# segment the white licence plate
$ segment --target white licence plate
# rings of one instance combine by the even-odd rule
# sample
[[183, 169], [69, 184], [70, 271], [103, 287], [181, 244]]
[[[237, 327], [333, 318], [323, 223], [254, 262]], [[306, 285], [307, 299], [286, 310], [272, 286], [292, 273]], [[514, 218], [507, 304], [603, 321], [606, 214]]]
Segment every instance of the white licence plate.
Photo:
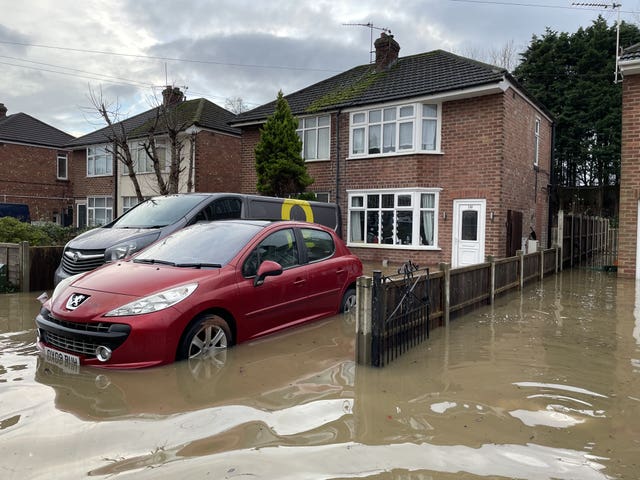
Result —
[[56, 350], [46, 346], [44, 348], [44, 358], [46, 362], [57, 365], [67, 372], [74, 373], [79, 373], [80, 360], [78, 356]]

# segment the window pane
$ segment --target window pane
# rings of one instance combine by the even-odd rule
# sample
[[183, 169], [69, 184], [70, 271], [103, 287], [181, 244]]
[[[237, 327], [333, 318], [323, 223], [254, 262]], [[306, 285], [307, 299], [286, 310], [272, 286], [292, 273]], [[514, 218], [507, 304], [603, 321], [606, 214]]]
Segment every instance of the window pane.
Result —
[[329, 128], [322, 128], [318, 130], [318, 144], [317, 159], [329, 159], [329, 153], [330, 135]]
[[420, 245], [427, 245], [431, 246], [434, 245], [434, 211], [421, 211], [420, 214]]
[[398, 211], [397, 214], [397, 243], [404, 245], [411, 245], [413, 242], [413, 211]]
[[436, 120], [423, 120], [422, 125], [422, 150], [436, 150], [436, 127], [437, 123]]
[[354, 129], [353, 133], [353, 137], [352, 154], [360, 154], [364, 153], [364, 128], [357, 128], [359, 129]]
[[385, 122], [390, 121], [392, 121], [396, 119], [396, 109], [394, 108], [384, 109], [384, 120]]
[[394, 240], [394, 227], [393, 223], [394, 219], [394, 211], [382, 211], [382, 244], [392, 244], [396, 243]]
[[298, 130], [302, 129], [304, 125], [304, 121], [303, 119], [299, 119], [298, 122]]
[[378, 208], [379, 206], [379, 195], [375, 194], [376, 195], [367, 195], [367, 208]]
[[380, 153], [380, 125], [373, 125], [369, 127], [369, 136], [368, 153], [372, 154], [373, 153]]
[[383, 194], [382, 197], [382, 208], [394, 208], [394, 194]]
[[408, 122], [399, 124], [399, 143], [400, 143], [399, 147], [402, 151], [402, 149], [413, 149], [413, 122]]
[[406, 195], [398, 195], [398, 206], [401, 207], [410, 207], [412, 203], [412, 196], [408, 194]]
[[379, 234], [379, 215], [378, 211], [368, 211], [367, 214], [367, 236], [366, 243], [372, 243], [376, 244], [380, 243]]
[[312, 262], [324, 259], [329, 257], [334, 253], [335, 249], [332, 237], [329, 233], [323, 231], [312, 229], [301, 229], [302, 234], [307, 251], [309, 262]]
[[433, 194], [422, 194], [421, 197], [421, 208], [434, 208], [435, 206], [435, 195]]
[[373, 110], [369, 112], [369, 123], [377, 123], [381, 121], [381, 111], [379, 110]]
[[405, 106], [400, 108], [400, 117], [412, 117], [414, 114], [414, 107], [412, 106]]
[[366, 118], [365, 113], [363, 112], [361, 113], [357, 113], [353, 115], [353, 123], [356, 124], [364, 123]]
[[311, 117], [313, 118], [309, 118], [305, 119], [305, 128], [315, 128], [317, 125], [317, 117]]
[[363, 207], [364, 205], [364, 198], [361, 196], [353, 196], [351, 200], [351, 206], [354, 207]]
[[437, 118], [437, 105], [433, 104], [426, 104], [424, 105], [423, 106], [423, 117], [428, 118]]
[[350, 230], [351, 228], [350, 237], [350, 241], [355, 242], [364, 242], [364, 227], [365, 211], [352, 211], [350, 215]]
[[306, 130], [304, 136], [304, 159], [317, 159], [316, 150], [316, 130]]
[[461, 240], [472, 241], [477, 241], [478, 212], [473, 210], [465, 210], [462, 214]]
[[391, 123], [389, 124], [385, 124], [384, 127], [383, 152], [391, 152], [395, 151], [395, 131], [396, 123]]
[[330, 117], [328, 116], [318, 117], [318, 125], [319, 127], [328, 126], [330, 125]]

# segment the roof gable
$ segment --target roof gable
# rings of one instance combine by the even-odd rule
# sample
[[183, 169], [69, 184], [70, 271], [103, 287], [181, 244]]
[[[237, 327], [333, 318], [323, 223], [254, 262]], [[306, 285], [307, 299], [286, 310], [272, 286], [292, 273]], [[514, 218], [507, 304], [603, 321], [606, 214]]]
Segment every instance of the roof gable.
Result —
[[[442, 50], [429, 52], [400, 58], [388, 69], [376, 73], [375, 65], [362, 65], [315, 84], [285, 97], [289, 103], [292, 112], [296, 115], [411, 98], [459, 90], [501, 82], [508, 73], [503, 69], [449, 53]], [[272, 113], [275, 107], [275, 101], [236, 116], [236, 124], [262, 120]]]
[[[180, 125], [184, 130], [192, 126], [221, 131], [232, 134], [239, 135], [240, 131], [228, 124], [235, 119], [235, 114], [203, 98], [200, 98], [182, 102], [170, 108], [169, 113], [172, 125]], [[165, 107], [158, 106], [114, 124], [115, 128], [119, 129], [124, 128], [125, 133], [131, 138], [140, 138], [146, 136], [154, 127], [158, 134], [167, 133], [164, 117], [159, 110]], [[107, 126], [78, 138], [69, 143], [69, 146], [83, 146], [104, 143], [110, 141], [111, 129]]]
[[74, 137], [31, 116], [24, 113], [16, 113], [0, 119], [0, 141], [13, 142], [55, 148], [62, 148], [69, 142], [74, 139]]

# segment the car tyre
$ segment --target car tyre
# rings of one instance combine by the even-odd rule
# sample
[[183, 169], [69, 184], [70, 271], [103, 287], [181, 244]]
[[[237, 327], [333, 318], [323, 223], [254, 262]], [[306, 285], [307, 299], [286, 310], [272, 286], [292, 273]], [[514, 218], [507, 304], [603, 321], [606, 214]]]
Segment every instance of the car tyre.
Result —
[[349, 287], [343, 296], [340, 307], [340, 313], [348, 313], [354, 310], [356, 305], [356, 292], [355, 288]]
[[184, 359], [214, 357], [227, 349], [227, 347], [232, 345], [232, 338], [230, 329], [227, 321], [218, 315], [212, 314], [207, 314], [199, 317], [192, 323], [186, 332], [181, 342], [178, 352], [177, 358], [180, 360]]

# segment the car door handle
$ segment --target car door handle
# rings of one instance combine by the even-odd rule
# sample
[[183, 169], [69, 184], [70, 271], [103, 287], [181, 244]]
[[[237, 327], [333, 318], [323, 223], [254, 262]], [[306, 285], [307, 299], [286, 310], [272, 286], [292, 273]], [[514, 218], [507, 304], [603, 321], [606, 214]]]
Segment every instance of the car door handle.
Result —
[[345, 273], [345, 269], [343, 268], [339, 268], [336, 270], [336, 274], [340, 274]]
[[297, 278], [299, 279], [294, 280], [293, 284], [297, 286], [302, 285], [306, 282], [306, 280], [302, 278]]

